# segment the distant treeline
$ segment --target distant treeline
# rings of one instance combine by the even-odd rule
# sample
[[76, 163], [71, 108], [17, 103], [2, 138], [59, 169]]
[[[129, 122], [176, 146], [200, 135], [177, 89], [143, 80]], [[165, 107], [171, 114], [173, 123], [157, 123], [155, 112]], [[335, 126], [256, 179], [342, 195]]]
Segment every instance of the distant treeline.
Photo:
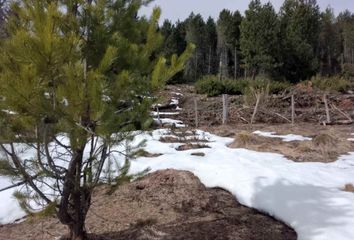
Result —
[[205, 22], [200, 14], [191, 13], [187, 19], [173, 23], [166, 19], [160, 29], [165, 38], [164, 49], [164, 54], [182, 53], [189, 42], [196, 45], [195, 52], [186, 65], [185, 70], [172, 80], [176, 82], [193, 82], [206, 75], [218, 75], [221, 79], [246, 77], [253, 78], [260, 74], [264, 74], [276, 80], [286, 80], [294, 83], [310, 78], [315, 75], [330, 76], [339, 74], [351, 77], [354, 75], [354, 14], [347, 10], [335, 16], [331, 7], [321, 12], [316, 0], [285, 0], [279, 12], [275, 11], [271, 3], [263, 4], [258, 0], [252, 0], [243, 16], [239, 11], [233, 12], [225, 9], [220, 12], [217, 22], [210, 16]]

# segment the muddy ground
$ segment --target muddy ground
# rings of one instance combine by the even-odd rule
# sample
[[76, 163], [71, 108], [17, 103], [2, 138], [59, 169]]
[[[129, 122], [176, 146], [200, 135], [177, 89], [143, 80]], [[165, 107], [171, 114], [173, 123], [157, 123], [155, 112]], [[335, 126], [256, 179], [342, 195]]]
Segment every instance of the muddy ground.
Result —
[[[102, 186], [95, 192], [91, 209], [89, 213], [86, 225], [92, 239], [107, 240], [165, 239], [170, 240], [185, 239], [224, 240], [228, 239], [257, 240], [295, 240], [297, 236], [293, 230], [284, 224], [255, 210], [240, 205], [230, 193], [221, 189], [210, 189], [201, 184], [197, 177], [186, 171], [166, 170], [150, 174], [140, 180], [120, 186], [112, 195], [108, 195], [109, 187]], [[67, 230], [53, 217], [38, 219], [30, 219], [22, 223], [2, 226], [0, 228], [0, 240], [26, 240], [59, 239]]]

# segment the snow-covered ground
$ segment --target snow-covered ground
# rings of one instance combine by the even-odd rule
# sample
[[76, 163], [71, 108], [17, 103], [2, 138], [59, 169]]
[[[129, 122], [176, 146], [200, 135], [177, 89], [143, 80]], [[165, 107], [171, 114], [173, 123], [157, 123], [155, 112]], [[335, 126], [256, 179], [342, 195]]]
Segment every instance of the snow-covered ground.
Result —
[[[257, 152], [244, 149], [231, 149], [226, 146], [234, 140], [220, 137], [199, 131], [203, 135], [210, 139], [209, 149], [198, 149], [181, 152], [175, 150], [176, 144], [162, 143], [158, 141], [163, 131], [155, 131], [152, 137], [148, 137], [146, 150], [153, 153], [161, 153], [165, 154], [156, 158], [140, 158], [132, 163], [131, 172], [138, 172], [150, 166], [153, 171], [170, 168], [192, 171], [207, 187], [222, 187], [235, 195], [239, 202], [245, 205], [265, 212], [287, 223], [297, 231], [299, 240], [350, 240], [354, 239], [354, 194], [340, 190], [348, 183], [354, 183], [354, 153], [342, 157], [336, 162], [327, 164], [323, 163], [295, 163], [278, 154]], [[191, 156], [193, 152], [204, 152], [206, 157]]]
[[[26, 215], [22, 210], [17, 202], [17, 201], [13, 196], [14, 191], [17, 189], [13, 188], [2, 192], [0, 192], [0, 224], [10, 223]], [[4, 188], [11, 185], [13, 184], [9, 178], [0, 176], [0, 189]]]
[[154, 118], [154, 122], [157, 124], [159, 124], [165, 126], [171, 126], [173, 125], [178, 128], [183, 128], [187, 126], [181, 121], [173, 119], [167, 118], [163, 118], [157, 119], [159, 118]]
[[311, 141], [312, 139], [313, 138], [306, 137], [299, 135], [290, 134], [286, 135], [277, 135], [276, 132], [270, 132], [256, 131], [252, 133], [254, 134], [265, 137], [274, 138], [278, 138], [283, 139], [281, 140], [285, 142], [298, 141]]
[[160, 112], [152, 111], [151, 113], [151, 117], [152, 116], [156, 117], [160, 115], [169, 116], [173, 116], [181, 114], [178, 112]]
[[[354, 153], [342, 157], [334, 163], [296, 163], [287, 159], [281, 155], [272, 153], [264, 153], [243, 149], [233, 149], [226, 147], [233, 139], [220, 137], [201, 131], [196, 131], [200, 138], [209, 140], [208, 144], [211, 148], [182, 151], [175, 150], [182, 143], [163, 143], [159, 141], [160, 137], [169, 133], [165, 130], [154, 130], [152, 135], [146, 134], [138, 135], [133, 143], [137, 145], [143, 139], [147, 139], [145, 150], [151, 153], [160, 153], [164, 154], [155, 158], [142, 157], [133, 161], [131, 167], [131, 173], [136, 173], [150, 167], [152, 171], [171, 168], [192, 171], [207, 187], [221, 187], [231, 192], [244, 205], [255, 208], [279, 219], [293, 227], [298, 234], [299, 240], [354, 240], [354, 194], [342, 191], [344, 185], [350, 183], [354, 184]], [[14, 189], [0, 193], [1, 204], [0, 209], [0, 223], [10, 222], [24, 215], [11, 195]], [[8, 179], [0, 177], [0, 188], [9, 183]], [[193, 152], [204, 152], [206, 157], [191, 156]]]

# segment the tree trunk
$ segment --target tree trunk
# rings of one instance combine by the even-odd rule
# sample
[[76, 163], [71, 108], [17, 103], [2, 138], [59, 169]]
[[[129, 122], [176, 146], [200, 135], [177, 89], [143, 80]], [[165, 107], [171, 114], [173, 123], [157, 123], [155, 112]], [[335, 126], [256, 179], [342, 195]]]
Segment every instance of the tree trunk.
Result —
[[62, 224], [67, 225], [69, 229], [69, 240], [82, 240], [86, 239], [85, 224], [85, 219], [91, 203], [91, 191], [85, 186], [81, 186], [81, 176], [83, 159], [83, 155], [85, 144], [74, 151], [72, 160], [70, 162], [63, 186], [62, 197], [59, 206], [59, 210], [57, 214], [58, 218]]
[[255, 80], [256, 76], [256, 70], [254, 69], [252, 69], [252, 80]]
[[222, 78], [222, 54], [220, 55], [219, 68], [219, 79], [221, 82]]
[[83, 222], [77, 223], [73, 225], [69, 225], [69, 239], [72, 240], [85, 240], [87, 237], [87, 235], [84, 229], [85, 229], [84, 224], [84, 220]]
[[209, 53], [208, 68], [208, 75], [212, 74], [211, 73], [211, 56], [212, 50], [210, 45], [209, 49]]
[[234, 79], [237, 79], [237, 71], [238, 73], [237, 64], [238, 64], [237, 61], [237, 48], [235, 45], [234, 53], [235, 57], [234, 55]]
[[332, 66], [332, 65], [331, 50], [329, 46], [328, 49], [328, 73], [331, 74], [333, 73]]
[[195, 70], [194, 74], [195, 72], [194, 80], [197, 81], [198, 69], [198, 58], [197, 49], [195, 52]]
[[293, 126], [295, 122], [295, 98], [293, 93], [291, 96], [291, 122]]
[[345, 36], [344, 39], [344, 64], [347, 63], [348, 56], [347, 49], [347, 41]]

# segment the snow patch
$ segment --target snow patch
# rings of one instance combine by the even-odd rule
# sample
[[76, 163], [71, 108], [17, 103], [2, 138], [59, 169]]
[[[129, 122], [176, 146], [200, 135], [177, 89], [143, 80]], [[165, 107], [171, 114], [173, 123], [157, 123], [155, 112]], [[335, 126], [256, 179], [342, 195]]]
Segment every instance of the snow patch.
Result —
[[276, 132], [268, 132], [258, 131], [254, 131], [253, 134], [254, 134], [265, 137], [274, 138], [281, 138], [283, 142], [300, 141], [311, 141], [312, 139], [313, 138], [306, 137], [299, 135], [292, 134], [284, 135], [276, 135]]
[[154, 118], [154, 122], [157, 124], [159, 124], [165, 126], [173, 126], [173, 125], [178, 128], [182, 128], [186, 127], [186, 126], [182, 121], [169, 118], [163, 118], [157, 119], [159, 118]]
[[171, 93], [177, 96], [183, 96], [183, 94], [178, 92], [173, 92]]
[[157, 116], [162, 115], [169, 116], [178, 115], [181, 113], [177, 112], [160, 112], [152, 111], [151, 114], [153, 116]]
[[[346, 140], [350, 141], [354, 141], [354, 138], [349, 138]], [[354, 133], [349, 134], [352, 136], [354, 136]]]
[[177, 105], [175, 106], [179, 105], [179, 100], [175, 98], [172, 98], [170, 104], [171, 105]]

